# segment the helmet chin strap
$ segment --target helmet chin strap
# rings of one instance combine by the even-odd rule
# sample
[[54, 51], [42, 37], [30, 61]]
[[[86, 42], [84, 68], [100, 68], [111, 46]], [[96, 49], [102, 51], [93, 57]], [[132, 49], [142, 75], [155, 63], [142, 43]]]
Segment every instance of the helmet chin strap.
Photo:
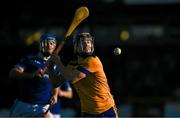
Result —
[[83, 52], [79, 53], [76, 53], [77, 56], [81, 56], [81, 57], [85, 58], [92, 55], [93, 53], [94, 52], [90, 53]]
[[93, 51], [89, 52], [85, 52], [83, 48], [82, 47], [80, 52], [80, 49], [78, 52], [76, 49], [75, 55], [80, 56], [84, 58], [89, 56], [93, 54], [94, 51], [92, 47], [91, 50]]

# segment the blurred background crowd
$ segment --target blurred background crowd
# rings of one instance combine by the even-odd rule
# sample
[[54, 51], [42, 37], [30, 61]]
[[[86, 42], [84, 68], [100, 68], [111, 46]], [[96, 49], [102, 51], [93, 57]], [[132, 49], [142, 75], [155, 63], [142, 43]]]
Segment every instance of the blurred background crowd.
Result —
[[[0, 92], [1, 93], [0, 102], [0, 116], [7, 116], [15, 98], [17, 90], [16, 84], [9, 83], [8, 72], [17, 62], [22, 57], [26, 54], [37, 50], [36, 42], [42, 32], [51, 32], [56, 34], [61, 41], [73, 17], [75, 9], [83, 5], [88, 6], [91, 15], [79, 26], [75, 33], [79, 30], [84, 30], [92, 32], [95, 38], [95, 52], [101, 58], [105, 71], [107, 75], [111, 90], [114, 96], [118, 108], [119, 116], [127, 117], [142, 116], [169, 117], [167, 116], [180, 116], [180, 82], [179, 78], [180, 58], [179, 52], [180, 46], [180, 16], [179, 12], [180, 8], [180, 0], [62, 0], [60, 1], [27, 1], [19, 2], [11, 1], [11, 4], [7, 1], [0, 5], [7, 7], [5, 9], [1, 7], [0, 33], [1, 65], [0, 73], [1, 72]], [[62, 99], [62, 107], [63, 111], [62, 116], [79, 116], [80, 110], [80, 106], [79, 99], [75, 93], [72, 99]], [[66, 61], [71, 57], [72, 49], [71, 45], [67, 45], [64, 50], [64, 57]], [[122, 52], [120, 55], [114, 55], [113, 50], [117, 47], [121, 48]]]

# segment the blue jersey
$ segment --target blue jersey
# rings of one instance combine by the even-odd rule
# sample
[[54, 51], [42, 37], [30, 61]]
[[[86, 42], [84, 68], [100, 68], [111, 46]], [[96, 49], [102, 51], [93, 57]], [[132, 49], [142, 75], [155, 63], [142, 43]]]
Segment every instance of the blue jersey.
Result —
[[[33, 104], [47, 104], [49, 101], [51, 97], [51, 94], [52, 86], [50, 82], [48, 69], [43, 76], [44, 77], [40, 78], [24, 79], [19, 81], [19, 86], [20, 84], [18, 99], [24, 102], [30, 103]], [[20, 63], [16, 64], [16, 67], [20, 67], [24, 68], [24, 72], [28, 72], [31, 73], [36, 71], [41, 68], [42, 70], [45, 66], [46, 61], [38, 54], [39, 55], [29, 56], [28, 56], [20, 61]], [[54, 71], [56, 75], [59, 74], [59, 70], [56, 65], [54, 68], [56, 70]]]
[[[50, 113], [56, 114], [60, 114], [60, 99], [59, 97], [57, 103], [53, 105], [50, 111], [52, 112]], [[60, 89], [64, 91], [68, 91], [72, 89], [69, 82], [66, 82], [60, 85]]]

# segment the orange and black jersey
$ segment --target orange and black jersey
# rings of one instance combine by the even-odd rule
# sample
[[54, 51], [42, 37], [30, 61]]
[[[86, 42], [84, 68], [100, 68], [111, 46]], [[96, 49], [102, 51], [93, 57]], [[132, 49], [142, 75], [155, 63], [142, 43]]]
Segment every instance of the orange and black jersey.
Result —
[[99, 58], [95, 55], [92, 55], [85, 58], [85, 59], [80, 62], [77, 63], [77, 61], [72, 61], [68, 64], [68, 68], [72, 69], [76, 69], [85, 74], [86, 74], [86, 77], [79, 80], [75, 80], [71, 82], [74, 86], [80, 98], [81, 104], [82, 112], [85, 112], [93, 114], [98, 114], [104, 112], [115, 105], [113, 97], [110, 92], [110, 88], [109, 88], [107, 79], [103, 69], [103, 66]]

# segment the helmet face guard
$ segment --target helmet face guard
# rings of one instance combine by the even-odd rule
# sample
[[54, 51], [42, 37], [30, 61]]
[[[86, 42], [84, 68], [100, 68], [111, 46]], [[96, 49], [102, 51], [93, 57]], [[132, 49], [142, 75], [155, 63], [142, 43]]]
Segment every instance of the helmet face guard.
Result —
[[76, 36], [74, 42], [73, 40], [74, 44], [74, 50], [75, 54], [83, 56], [81, 55], [89, 55], [93, 54], [94, 50], [94, 40], [91, 34], [86, 32], [82, 32], [84, 33], [80, 33]]
[[52, 54], [56, 47], [57, 42], [56, 41], [56, 36], [52, 34], [48, 33], [47, 34], [43, 34], [40, 38], [40, 50], [44, 56], [48, 56]]

